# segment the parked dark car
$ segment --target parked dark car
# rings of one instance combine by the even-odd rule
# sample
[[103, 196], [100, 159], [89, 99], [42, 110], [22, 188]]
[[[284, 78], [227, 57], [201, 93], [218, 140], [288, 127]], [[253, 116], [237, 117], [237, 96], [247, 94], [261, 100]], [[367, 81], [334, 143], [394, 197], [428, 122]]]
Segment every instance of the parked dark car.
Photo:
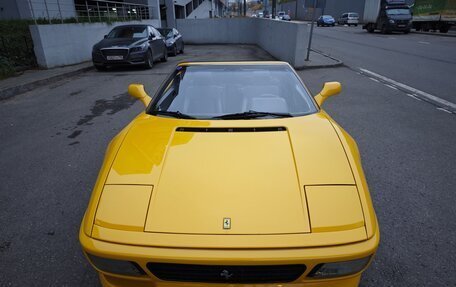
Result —
[[358, 13], [350, 12], [346, 13], [343, 13], [339, 19], [338, 20], [338, 24], [341, 25], [346, 25], [350, 26], [352, 25], [357, 26], [359, 23], [359, 17]]
[[152, 68], [154, 61], [158, 60], [167, 61], [167, 51], [164, 38], [157, 29], [149, 25], [124, 25], [113, 28], [108, 34], [104, 36], [104, 39], [94, 45], [92, 51], [92, 60], [95, 67], [99, 70], [106, 70], [109, 66], [124, 65], [143, 65], [147, 68]]
[[156, 29], [165, 37], [165, 43], [167, 48], [168, 54], [175, 56], [179, 53], [183, 53], [184, 51], [184, 44], [182, 36], [175, 28], [160, 28]]
[[317, 26], [335, 26], [335, 20], [332, 16], [328, 15], [323, 15], [319, 17], [317, 21]]

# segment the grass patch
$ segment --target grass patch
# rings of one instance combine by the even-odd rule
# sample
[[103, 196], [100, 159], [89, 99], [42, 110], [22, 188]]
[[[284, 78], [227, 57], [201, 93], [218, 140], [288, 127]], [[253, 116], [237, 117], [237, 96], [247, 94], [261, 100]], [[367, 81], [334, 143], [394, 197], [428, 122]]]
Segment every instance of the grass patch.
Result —
[[11, 76], [15, 74], [15, 70], [14, 67], [8, 59], [2, 56], [0, 56], [0, 79], [3, 79]]
[[[25, 20], [7, 20], [3, 21], [0, 21], [0, 55], [2, 55], [2, 59], [1, 63], [2, 67], [2, 75], [4, 70], [11, 65], [16, 68], [22, 69], [28, 67], [32, 67], [36, 66], [36, 60], [33, 49], [33, 43], [28, 26], [33, 21]], [[9, 64], [5, 64], [7, 61]]]

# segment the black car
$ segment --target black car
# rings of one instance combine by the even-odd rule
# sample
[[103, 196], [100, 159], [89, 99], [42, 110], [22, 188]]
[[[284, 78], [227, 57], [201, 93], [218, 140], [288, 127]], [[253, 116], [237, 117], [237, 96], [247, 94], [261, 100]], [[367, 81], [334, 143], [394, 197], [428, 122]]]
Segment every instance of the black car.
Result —
[[319, 17], [317, 21], [317, 26], [335, 26], [335, 20], [332, 16], [328, 15], [323, 15]]
[[154, 61], [157, 60], [167, 61], [167, 51], [164, 38], [157, 29], [149, 25], [122, 25], [114, 28], [99, 42], [93, 46], [92, 53], [92, 60], [95, 67], [99, 70], [105, 70], [108, 66], [125, 65], [143, 65], [147, 68], [152, 68]]
[[157, 29], [165, 38], [165, 43], [169, 54], [175, 56], [179, 53], [183, 53], [184, 51], [184, 44], [182, 36], [175, 28], [159, 28]]

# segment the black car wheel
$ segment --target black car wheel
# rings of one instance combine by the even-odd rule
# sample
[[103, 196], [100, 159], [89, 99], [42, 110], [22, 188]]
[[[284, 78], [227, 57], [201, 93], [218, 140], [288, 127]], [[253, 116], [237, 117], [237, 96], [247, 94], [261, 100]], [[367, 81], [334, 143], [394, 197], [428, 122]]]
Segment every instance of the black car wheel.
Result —
[[153, 66], [153, 56], [151, 51], [149, 49], [146, 54], [145, 62], [145, 66], [147, 69], [151, 69]]
[[387, 28], [385, 24], [383, 24], [381, 31], [382, 34], [389, 34], [390, 32]]
[[184, 52], [184, 44], [182, 41], [180, 52], [182, 55]]
[[367, 32], [369, 33], [373, 33], [375, 29], [374, 28], [371, 24], [368, 24], [366, 30], [367, 28]]
[[163, 52], [163, 57], [161, 59], [162, 62], [166, 62], [168, 59], [168, 55], [166, 47], [165, 48]]
[[173, 50], [172, 54], [173, 56], [177, 56], [178, 52], [177, 46], [175, 43], [173, 46]]

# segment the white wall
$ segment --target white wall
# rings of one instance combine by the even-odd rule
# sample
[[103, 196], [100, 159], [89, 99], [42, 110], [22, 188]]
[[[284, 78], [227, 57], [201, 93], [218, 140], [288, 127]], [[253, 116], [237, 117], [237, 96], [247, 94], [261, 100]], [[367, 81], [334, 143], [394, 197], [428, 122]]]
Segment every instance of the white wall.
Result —
[[[308, 35], [307, 25], [303, 23], [288, 22], [257, 18], [215, 18], [211, 19], [177, 19], [177, 28], [183, 36], [185, 42], [189, 44], [251, 44], [258, 45], [277, 59], [289, 62], [294, 68], [300, 68], [304, 66]], [[33, 38], [35, 54], [39, 65], [45, 68], [74, 64], [91, 60], [91, 51], [94, 44], [99, 41], [115, 26], [123, 24], [140, 23], [151, 24], [156, 27], [160, 27], [160, 20], [145, 20], [141, 22], [118, 22], [111, 25], [103, 23], [37, 25], [31, 25], [30, 30]]]
[[146, 24], [150, 24], [156, 27], [160, 27], [160, 20], [144, 20], [140, 22], [131, 21], [129, 22], [116, 22], [111, 24], [103, 23], [81, 23], [63, 24], [41, 25], [31, 25], [30, 29], [34, 45], [34, 50], [39, 66], [45, 68], [50, 68], [59, 66], [75, 64], [91, 60], [91, 56], [92, 46], [99, 41], [113, 28], [118, 25], [139, 23]]
[[211, 19], [177, 19], [177, 28], [182, 35], [185, 43], [194, 44], [256, 44], [256, 35], [257, 31], [255, 18], [213, 18]]
[[257, 35], [257, 44], [276, 58], [282, 60], [289, 62], [293, 67], [298, 68], [303, 67], [307, 49], [308, 33], [307, 24], [291, 22], [270, 20], [266, 19], [257, 19], [257, 30], [260, 31]]
[[258, 18], [216, 18], [214, 19], [177, 19], [177, 28], [181, 33], [185, 42], [189, 44], [254, 44], [259, 46], [268, 52], [277, 59], [289, 62], [294, 68], [300, 68], [304, 66], [308, 36], [307, 24], [301, 23], [289, 22]]

